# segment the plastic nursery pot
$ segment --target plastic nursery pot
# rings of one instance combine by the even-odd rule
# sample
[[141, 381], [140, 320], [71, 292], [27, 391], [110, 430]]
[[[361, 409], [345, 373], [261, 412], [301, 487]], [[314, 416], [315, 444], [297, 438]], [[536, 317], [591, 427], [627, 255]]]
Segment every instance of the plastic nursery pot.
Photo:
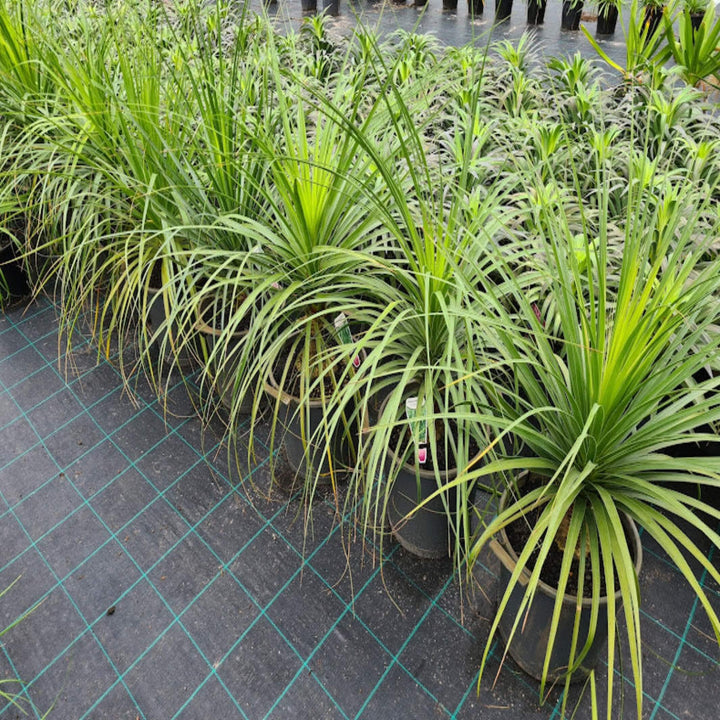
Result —
[[532, 25], [540, 25], [544, 23], [544, 18], [547, 2], [547, 0], [528, 0], [527, 17], [527, 24]]
[[[518, 666], [535, 679], [541, 680], [547, 648], [547, 637], [553, 614], [557, 590], [540, 580], [536, 595], [529, 609], [525, 610], [508, 649], [509, 653]], [[563, 598], [556, 639], [550, 658], [548, 679], [552, 681], [563, 678], [568, 667], [575, 617], [577, 598], [566, 594]], [[573, 682], [587, 678], [591, 671], [599, 667], [604, 658], [607, 638], [607, 597], [600, 597], [600, 606], [594, 640], [580, 667], [573, 674]], [[498, 599], [502, 597], [517, 563], [517, 555], [503, 530], [489, 545], [501, 564]], [[513, 590], [498, 627], [500, 634], [506, 644], [531, 574], [525, 570]], [[631, 551], [635, 559], [635, 571], [639, 574], [642, 561], [642, 549], [636, 525], [629, 516], [622, 514], [622, 521], [632, 544]], [[584, 597], [582, 604], [577, 645], [577, 651], [584, 647], [589, 633], [592, 600]], [[502, 512], [509, 496], [506, 489], [500, 500], [498, 512]], [[616, 613], [620, 610], [621, 594], [619, 590], [615, 595]]]
[[[417, 509], [422, 502], [436, 491], [438, 487], [453, 480], [457, 472], [455, 468], [450, 468], [437, 474], [433, 471], [422, 468], [415, 464], [403, 462], [394, 449], [388, 446], [386, 467], [398, 470], [388, 496], [387, 518], [392, 531], [401, 546], [418, 557], [429, 559], [439, 559], [451, 556], [453, 544], [450, 537], [450, 527], [443, 499], [439, 496]], [[449, 507], [455, 506], [455, 490], [451, 489], [446, 496]], [[381, 417], [388, 399], [386, 399], [380, 412]]]
[[612, 35], [615, 31], [618, 18], [618, 6], [611, 4], [607, 5], [601, 7], [598, 16], [596, 28], [596, 35]]
[[644, 5], [643, 25], [647, 28], [647, 39], [650, 39], [655, 33], [657, 31], [662, 19], [663, 13], [663, 7], [654, 5]]
[[583, 4], [582, 2], [574, 2], [571, 0], [565, 0], [562, 7], [561, 26], [563, 30], [578, 31], [582, 14]]
[[[223, 406], [228, 410], [232, 409], [233, 394], [236, 376], [241, 358], [239, 352], [233, 353], [233, 348], [229, 347], [227, 351], [228, 358], [221, 365], [220, 369], [216, 370], [216, 360], [212, 361], [212, 365], [208, 367], [208, 373], [214, 382], [214, 388]], [[205, 339], [208, 357], [211, 357], [223, 333], [222, 329], [208, 323], [201, 317], [196, 324], [196, 329]], [[243, 399], [239, 407], [235, 407], [235, 411], [241, 414], [251, 414], [254, 399], [250, 396]], [[229, 340], [232, 345], [237, 347], [250, 331], [246, 329], [231, 334]]]
[[281, 390], [275, 376], [271, 374], [265, 386], [265, 391], [270, 396], [273, 409], [277, 407], [275, 447], [279, 447], [281, 455], [294, 474], [288, 485], [294, 486], [297, 481], [309, 477], [313, 483], [323, 486], [330, 486], [343, 479], [352, 465], [360, 429], [355, 422], [341, 422], [327, 444], [320, 441], [321, 430], [327, 410], [327, 402], [322, 399], [312, 399], [304, 401]]
[[512, 0], [496, 0], [495, 11], [495, 24], [498, 24], [502, 22], [509, 21], [512, 11]]
[[479, 16], [483, 14], [484, 10], [484, 0], [468, 0], [468, 14], [471, 16]]
[[148, 301], [148, 310], [147, 321], [151, 335], [155, 336], [152, 345], [159, 354], [163, 352], [161, 360], [165, 365], [175, 365], [183, 372], [189, 372], [199, 367], [198, 356], [191, 343], [184, 343], [182, 347], [176, 350], [179, 334], [177, 327], [168, 327], [165, 305], [164, 294], [160, 288], [148, 287], [147, 293]]
[[17, 257], [14, 244], [9, 240], [0, 238], [0, 308], [13, 304], [28, 295], [30, 290], [21, 262]]
[[316, 12], [317, 10], [317, 0], [301, 0], [301, 8], [303, 12], [307, 13]]
[[690, 18], [691, 26], [694, 32], [698, 31], [704, 17], [704, 13], [691, 13]]
[[453, 11], [457, 11], [458, 0], [443, 0], [442, 6], [443, 10]]
[[333, 16], [338, 16], [340, 13], [340, 0], [323, 0], [323, 12], [328, 15]]

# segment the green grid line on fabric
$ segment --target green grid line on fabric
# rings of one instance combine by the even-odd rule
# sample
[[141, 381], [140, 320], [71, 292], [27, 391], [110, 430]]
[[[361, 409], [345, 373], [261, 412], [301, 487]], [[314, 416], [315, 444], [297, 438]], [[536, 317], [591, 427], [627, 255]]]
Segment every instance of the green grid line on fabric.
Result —
[[[27, 692], [26, 684], [19, 680], [21, 687], [18, 700], [23, 702], [22, 696], [25, 696], [24, 701], [34, 714], [36, 720], [41, 720], [36, 708], [29, 695]], [[9, 654], [3, 644], [0, 642], [0, 650], [7, 661], [13, 674], [12, 679], [19, 679], [19, 674]], [[12, 703], [8, 701], [9, 702], [0, 708], [0, 718], [9, 709], [13, 707]]]
[[[667, 675], [657, 699], [657, 702], [650, 716], [649, 720], [654, 720], [659, 708], [666, 710], [661, 704], [673, 674], [677, 666], [683, 648], [686, 644], [686, 639], [692, 625], [696, 610], [699, 603], [699, 598], [695, 596], [685, 627], [684, 631]], [[700, 587], [704, 588], [705, 581], [707, 577], [707, 569], [704, 569], [699, 580]], [[711, 562], [714, 552], [714, 546], [711, 546], [707, 559]]]
[[[99, 521], [104, 525], [106, 530], [110, 533], [110, 537], [106, 540], [106, 542], [94, 551], [91, 555], [84, 559], [82, 563], [77, 567], [71, 571], [66, 575], [66, 578], [73, 574], [79, 567], [81, 567], [84, 562], [87, 562], [87, 560], [109, 542], [113, 540], [114, 538], [117, 542], [119, 540], [116, 536], [104, 522], [102, 518], [95, 513], [98, 518]], [[112, 662], [106, 652], [104, 648], [92, 631], [92, 626], [87, 623], [87, 622], [72, 598], [66, 590], [65, 593], [68, 597], [74, 606], [79, 615], [84, 619], [87, 626], [86, 631], [89, 629], [95, 640], [100, 646], [103, 652], [106, 656], [111, 665], [116, 672], [117, 674], [117, 669]], [[65, 650], [61, 653], [50, 663], [42, 670], [38, 673], [34, 679], [29, 684], [28, 682], [28, 687], [29, 687], [34, 683], [36, 679], [43, 675], [43, 673], [47, 671], [49, 667], [67, 652], [77, 640], [85, 634], [85, 631], [82, 633], [77, 637], [75, 639]], [[55, 575], [57, 581], [57, 576], [47, 562], [35, 544], [31, 537], [27, 531], [20, 520], [16, 515], [15, 518], [20, 525], [23, 529], [26, 534], [31, 541], [32, 545], [31, 546], [35, 549], [46, 564], [47, 565], [49, 570]], [[114, 687], [118, 682], [122, 682], [125, 687], [126, 691], [131, 695], [132, 695], [129, 690], [129, 689], [125, 684], [122, 675], [119, 675], [118, 681], [115, 682], [112, 687]], [[57, 584], [46, 593], [46, 596], [50, 594], [57, 586], [62, 586], [62, 582], [58, 582]], [[83, 505], [87, 505], [94, 513], [94, 509], [89, 504], [86, 499], [85, 501], [84, 499]], [[158, 589], [153, 586], [153, 585], [148, 579], [149, 584], [152, 586], [156, 593]], [[183, 542], [182, 541], [189, 533], [182, 537], [181, 540], [177, 542]], [[189, 639], [195, 644], [193, 638], [188, 635]], [[82, 498], [81, 492], [80, 494], [75, 487], [77, 494]], [[158, 594], [164, 602], [164, 599], [160, 593], [159, 593]], [[106, 432], [106, 438], [104, 439], [108, 439], [110, 437]], [[99, 620], [101, 618], [99, 618], [95, 620], [93, 624]], [[127, 555], [131, 558], [130, 559], [134, 561], [134, 560], [129, 554]], [[199, 648], [195, 645], [199, 652], [201, 652]], [[159, 562], [163, 559], [161, 558], [157, 561]], [[150, 481], [145, 478], [145, 479], [148, 483]], [[171, 610], [168, 605], [168, 609], [172, 612], [172, 610]], [[23, 412], [19, 406], [18, 404], [18, 408]], [[141, 579], [143, 578], [139, 578], [138, 583]], [[204, 658], [208, 663], [207, 658]], [[152, 483], [149, 484], [152, 486]], [[185, 630], [186, 634], [188, 633]], [[102, 428], [100, 428], [101, 430], [102, 432]], [[131, 463], [132, 467], [133, 463]], [[72, 485], [72, 481], [70, 481], [71, 483]], [[139, 567], [138, 565], [138, 569], [140, 569]], [[180, 479], [179, 477], [178, 480]]]
[[[681, 642], [677, 652], [676, 658], [675, 662], [677, 662], [677, 658], [679, 657], [679, 654], [683, 646], [693, 647], [692, 644], [687, 641], [687, 635], [689, 628], [689, 627], [691, 623], [693, 615], [694, 617], [695, 606], [694, 606], [691, 613], [690, 617], [688, 618], [688, 622], [686, 626], [685, 632], [683, 636], [682, 638], [681, 636]], [[466, 699], [469, 695], [469, 693], [472, 688], [473, 687], [469, 688], [465, 695], [463, 697], [454, 714], [456, 714], [462, 706]], [[671, 669], [666, 678], [665, 684], [663, 688], [663, 694], [666, 687], [670, 680], [670, 676], [672, 675], [673, 670], [672, 666]], [[271, 600], [262, 612], [264, 613], [272, 604], [282, 591], [282, 588], [277, 595]], [[420, 625], [427, 614], [431, 608], [430, 606], [421, 620], [416, 626], [415, 630], [412, 632], [414, 633]], [[347, 610], [349, 606], [346, 605], [346, 608], [336, 622], [336, 625], [342, 617], [346, 615], [347, 611]], [[274, 624], [275, 623], [272, 623], [275, 628], [289, 646], [292, 647], [291, 643], [288, 642], [286, 638], [284, 638], [280, 632]], [[361, 589], [361, 592], [366, 588], [371, 581], [372, 580], [372, 576], [363, 586]], [[324, 583], [325, 581], [325, 580], [313, 567], [313, 570]], [[176, 615], [173, 613], [176, 619], [180, 620], [179, 619], [185, 611], [188, 608], [185, 608], [182, 613], [179, 614], [181, 615]], [[287, 685], [284, 692], [288, 692], [287, 691], [291, 686], [294, 681], [294, 678], [289, 685]], [[558, 711], [559, 705], [556, 705], [556, 707], [553, 713], [553, 716], [554, 718]], [[662, 708], [663, 710], [672, 716], [675, 717], [672, 713], [665, 708]], [[313, 652], [313, 655], [317, 650], [322, 644], [322, 640], [318, 645]], [[202, 521], [198, 521], [193, 527], [193, 532], [194, 530]], [[653, 712], [653, 716], [657, 711], [658, 707], [661, 707], [658, 705], [656, 705], [654, 710]], [[284, 587], [285, 587], [293, 580], [295, 576], [293, 576], [286, 584]], [[379, 682], [378, 682], [375, 689], [374, 688], [373, 693], [375, 692], [381, 683]], [[292, 545], [291, 543], [288, 543], [291, 548], [296, 551], [296, 550]], [[440, 597], [440, 596], [445, 590], [445, 588], [443, 588], [443, 589], [439, 595], [436, 597]], [[210, 510], [205, 517], [209, 516], [212, 511], [213, 510]], [[158, 590], [153, 585], [153, 589], [159, 594]], [[188, 537], [189, 534], [191, 534], [191, 533], [187, 533], [187, 534], [183, 536], [183, 538]], [[277, 698], [276, 703], [281, 699], [282, 695]], [[190, 607], [195, 600], [194, 600], [186, 607]], [[366, 699], [366, 705], [369, 700], [370, 700], [370, 696]], [[185, 631], [188, 636], [192, 641], [192, 637]], [[231, 697], [232, 699], [232, 694], [226, 689], [226, 690]], [[146, 478], [147, 483], [148, 481], [151, 486], [153, 484]], [[404, 645], [403, 646], [408, 642], [410, 638], [407, 638]], [[215, 507], [221, 503], [225, 498], [222, 499]], [[101, 646], [102, 647], [101, 643], [96, 638], [96, 640]], [[45, 672], [45, 668], [41, 673], [38, 674], [38, 676], [42, 674], [42, 672]], [[660, 703], [661, 699], [662, 698], [658, 698], [658, 703]], [[112, 432], [116, 432], [119, 428], [117, 428]], [[109, 438], [111, 436], [107, 435], [105, 439]], [[181, 538], [176, 545], [183, 540]], [[119, 681], [115, 681], [117, 682], [112, 686], [114, 687], [117, 683]], [[196, 464], [191, 467], [195, 467], [198, 463], [194, 463]], [[76, 570], [74, 570], [70, 573], [67, 574], [69, 575]], [[87, 561], [88, 558], [86, 558], [83, 562]], [[212, 676], [212, 672], [211, 674], [207, 677], [211, 677]], [[24, 531], [25, 529], [22, 525], [22, 523], [20, 523], [23, 528]], [[198, 689], [199, 691], [199, 687], [198, 687], [195, 692], [197, 692]], [[194, 697], [195, 693], [192, 693], [194, 694], [190, 697]], [[276, 513], [274, 517], [277, 517], [277, 513]], [[660, 622], [652, 618], [650, 618], [658, 622]], [[88, 629], [92, 626], [88, 625]], [[380, 642], [376, 637], [375, 639], [379, 642]], [[332, 698], [333, 697], [328, 694], [332, 700]], [[188, 471], [192, 468], [188, 468], [188, 470], [186, 471]], [[141, 511], [137, 514], [139, 515], [142, 511]], [[111, 538], [112, 540], [112, 537], [108, 539], [108, 542]], [[172, 549], [167, 552], [170, 553]], [[322, 683], [319, 683], [321, 686], [322, 688]], [[397, 654], [399, 655], [402, 650]], [[131, 696], [132, 698], [132, 695], [133, 694], [129, 693]], [[112, 481], [108, 484], [108, 485], [112, 483]], [[237, 583], [237, 579], [235, 577], [235, 579]], [[199, 595], [194, 598], [197, 599], [197, 598]], [[182, 624], [180, 622], [180, 624], [182, 628]], [[323, 689], [327, 691], [323, 686]], [[145, 457], [145, 456], [147, 453], [146, 454], [142, 456]], [[188, 701], [188, 703], [190, 699], [189, 697]], [[153, 409], [155, 411], [153, 406], [152, 410]], [[227, 497], [228, 497], [228, 495], [224, 496]], [[269, 523], [270, 523], [269, 519], [268, 522]], [[449, 615], [449, 617], [453, 617], [451, 616]], [[360, 712], [362, 712], [362, 708], [361, 710]], [[358, 713], [358, 714], [359, 715], [361, 713]], [[182, 439], [185, 440], [185, 438]], [[138, 515], [134, 516], [137, 517], [137, 516]], [[243, 550], [239, 551], [242, 552], [242, 551]], [[149, 579], [148, 582], [150, 582]], [[150, 583], [151, 585], [153, 584], [151, 583]], [[252, 597], [251, 594], [250, 597]], [[340, 597], [339, 594], [338, 597]], [[343, 599], [341, 598], [340, 598], [341, 600]], [[460, 627], [462, 627], [461, 624]], [[275, 706], [276, 705], [272, 706], [275, 707]], [[147, 406], [150, 407], [152, 406]], [[148, 453], [150, 452], [149, 450]], [[167, 491], [162, 491], [165, 492]], [[145, 509], [144, 507], [143, 510]], [[160, 561], [159, 559], [158, 562]], [[231, 562], [233, 561], [228, 561]], [[443, 610], [445, 613], [444, 609]], [[171, 625], [173, 624], [172, 622]]]

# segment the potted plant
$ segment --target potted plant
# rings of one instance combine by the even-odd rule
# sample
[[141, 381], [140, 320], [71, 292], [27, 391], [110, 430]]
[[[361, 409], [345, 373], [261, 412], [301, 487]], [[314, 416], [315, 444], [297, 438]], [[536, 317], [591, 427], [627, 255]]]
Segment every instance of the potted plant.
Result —
[[[284, 91], [277, 96], [280, 130], [257, 133], [257, 148], [267, 163], [268, 171], [262, 187], [269, 211], [263, 222], [237, 217], [234, 231], [251, 241], [253, 250], [244, 272], [246, 286], [264, 294], [246, 339], [254, 360], [243, 385], [256, 388], [252, 419], [258, 414], [260, 387], [267, 393], [271, 448], [288, 461], [295, 477], [309, 494], [319, 482], [336, 483], [338, 472], [354, 464], [345, 454], [356, 443], [359, 415], [355, 409], [353, 376], [361, 353], [353, 333], [345, 335], [351, 323], [365, 324], [377, 309], [362, 293], [375, 272], [366, 255], [381, 238], [379, 221], [369, 210], [365, 185], [369, 181], [369, 159], [355, 137], [344, 132], [329, 108], [344, 118], [359, 118], [364, 89], [352, 72], [340, 73], [328, 99], [317, 86], [317, 96], [287, 75], [276, 55], [268, 58], [274, 83]], [[360, 126], [363, 133], [372, 133], [373, 116]]]
[[[496, 391], [497, 430], [511, 433], [525, 445], [524, 453], [489, 464], [484, 470], [510, 473], [509, 487], [497, 516], [480, 530], [469, 556], [473, 559], [493, 537], [507, 583], [499, 587], [499, 604], [482, 660], [484, 670], [497, 632], [503, 635], [506, 653], [531, 651], [517, 660], [541, 680], [540, 695], [544, 698], [548, 680], [572, 681], [593, 672], [592, 660], [601, 656], [608, 662], [607, 711], [611, 718], [619, 620], [622, 611], [634, 678], [637, 716], [641, 718], [643, 697], [638, 572], [640, 554], [633, 523], [642, 527], [679, 567], [705, 609], [720, 643], [720, 622], [686, 557], [687, 550], [716, 581], [720, 574], [685, 532], [685, 522], [716, 546], [720, 540], [698, 511], [717, 521], [720, 511], [676, 489], [680, 482], [716, 485], [720, 471], [718, 458], [672, 458], [665, 450], [695, 440], [719, 441], [701, 431], [704, 424], [720, 418], [717, 378], [694, 384], [692, 376], [717, 356], [720, 338], [713, 325], [715, 297], [720, 288], [717, 266], [701, 261], [717, 232], [717, 221], [702, 221], [708, 201], [697, 189], [657, 188], [676, 199], [672, 206], [651, 202], [649, 185], [638, 181], [648, 169], [639, 163], [629, 168], [629, 201], [622, 229], [622, 258], [616, 275], [607, 262], [612, 237], [606, 221], [610, 188], [607, 178], [599, 183], [599, 226], [579, 255], [564, 210], [548, 218], [547, 256], [563, 348], [558, 352], [522, 287], [518, 286], [515, 316], [496, 305], [499, 320], [497, 342], [512, 380]], [[540, 635], [527, 636], [529, 628], [544, 626]], [[485, 381], [488, 394], [497, 383]], [[501, 534], [511, 528], [516, 539]]]
[[[475, 131], [481, 122], [482, 66], [474, 65], [469, 68], [467, 108], [453, 133], [459, 145], [456, 162], [429, 163], [425, 150], [425, 126], [400, 82], [390, 86], [381, 99], [395, 132], [381, 139], [368, 137], [346, 118], [337, 118], [345, 131], [367, 151], [378, 175], [370, 211], [381, 221], [386, 244], [374, 250], [373, 263], [378, 272], [366, 291], [383, 310], [374, 323], [367, 323], [362, 342], [368, 355], [354, 377], [352, 389], [357, 389], [363, 416], [369, 418], [359, 442], [359, 457], [347, 498], [348, 508], [354, 508], [364, 529], [379, 533], [382, 546], [386, 524], [405, 547], [424, 557], [453, 556], [459, 563], [460, 538], [469, 536], [468, 515], [474, 480], [443, 494], [439, 489], [469, 464], [478, 468], [488, 443], [484, 426], [476, 420], [485, 400], [464, 379], [473, 363], [475, 327], [482, 319], [482, 312], [473, 317], [467, 305], [467, 283], [490, 282], [494, 260], [492, 237], [503, 217], [499, 199], [505, 188], [501, 179], [487, 192], [474, 194], [470, 169], [477, 160]], [[434, 194], [437, 187], [447, 188], [440, 202]], [[428, 88], [436, 87], [434, 75], [427, 77]]]
[[683, 79], [688, 85], [709, 90], [717, 90], [720, 85], [717, 77], [720, 72], [720, 51], [718, 47], [720, 40], [720, 19], [716, 18], [714, 5], [710, 4], [703, 13], [700, 23], [696, 23], [687, 4], [677, 19], [678, 32], [676, 36], [672, 21], [669, 17], [665, 18], [664, 36], [669, 54]]
[[711, 4], [708, 0], [685, 0], [683, 4], [683, 11], [685, 11], [689, 14], [693, 30], [696, 31], [699, 29], [707, 10], [710, 8]]
[[495, 0], [495, 17], [494, 21], [496, 25], [506, 21], [509, 21], [512, 13], [512, 0]]
[[468, 12], [471, 17], [477, 17], [483, 14], [484, 10], [484, 0], [468, 0]]
[[561, 26], [563, 30], [569, 30], [574, 31], [579, 29], [580, 21], [582, 16], [583, 4], [583, 0], [564, 0], [562, 7], [561, 22]]
[[645, 29], [645, 34], [648, 39], [655, 35], [661, 23], [665, 6], [664, 0], [644, 0], [643, 9], [643, 25]]
[[544, 23], [544, 18], [547, 0], [528, 0], [527, 13], [527, 24], [532, 25], [540, 25]]
[[627, 26], [625, 34], [625, 60], [623, 65], [610, 58], [586, 27], [582, 26], [583, 33], [597, 54], [612, 68], [621, 74], [623, 81], [623, 88], [629, 88], [638, 83], [656, 89], [662, 86], [667, 75], [664, 64], [670, 58], [665, 39], [665, 34], [652, 32], [651, 25], [647, 23], [639, 0], [631, 0], [627, 15]]
[[597, 35], [611, 35], [615, 32], [619, 11], [619, 4], [618, 0], [602, 0], [598, 5], [598, 16], [596, 28]]

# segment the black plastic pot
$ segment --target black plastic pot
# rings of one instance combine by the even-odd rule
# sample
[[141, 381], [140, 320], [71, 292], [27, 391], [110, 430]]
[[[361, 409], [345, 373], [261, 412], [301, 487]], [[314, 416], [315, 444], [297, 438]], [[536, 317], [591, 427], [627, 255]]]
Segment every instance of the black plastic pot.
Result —
[[528, 0], [527, 17], [527, 24], [532, 25], [540, 25], [544, 23], [544, 18], [547, 0]]
[[484, 0], [468, 0], [468, 13], [471, 17], [476, 16], [481, 16], [484, 12]]
[[694, 32], [697, 32], [699, 29], [705, 14], [704, 13], [694, 13], [690, 15], [691, 26]]
[[323, 0], [323, 12], [328, 15], [333, 16], [338, 16], [340, 13], [340, 0]]
[[[522, 669], [536, 679], [541, 679], [547, 648], [547, 634], [552, 620], [557, 591], [540, 580], [536, 595], [529, 609], [524, 612], [522, 621], [516, 631], [508, 650], [509, 654]], [[562, 679], [567, 668], [571, 647], [577, 601], [575, 596], [565, 595], [554, 645], [549, 664], [548, 680]], [[591, 671], [600, 665], [605, 655], [605, 646], [607, 639], [607, 598], [600, 599], [600, 608], [594, 640], [581, 666], [573, 675], [573, 681], [584, 680]], [[489, 545], [501, 564], [498, 598], [502, 598], [517, 563], [517, 555], [509, 543], [504, 530]], [[499, 624], [499, 631], [506, 644], [530, 576], [526, 570], [521, 576], [511, 595]], [[636, 525], [627, 515], [622, 515], [622, 521], [632, 543], [631, 551], [635, 559], [635, 571], [639, 574], [642, 561], [642, 549]], [[583, 648], [587, 640], [590, 623], [592, 599], [586, 597], [582, 602], [577, 649]], [[504, 509], [508, 498], [508, 491], [504, 492], [499, 504], [499, 513]], [[617, 613], [621, 599], [619, 590], [615, 596]]]
[[301, 399], [281, 391], [275, 378], [271, 375], [265, 386], [265, 391], [270, 397], [273, 409], [278, 406], [274, 444], [294, 475], [283, 483], [294, 488], [296, 481], [304, 481], [306, 477], [322, 486], [330, 486], [343, 479], [353, 465], [360, 428], [353, 422], [340, 423], [329, 443], [321, 442], [319, 430], [323, 425], [325, 416], [328, 411], [327, 403], [320, 399], [312, 399], [301, 403]]
[[[233, 348], [227, 348], [227, 358], [222, 358], [221, 368], [217, 370], [216, 360], [212, 361], [212, 366], [208, 368], [208, 373], [214, 382], [213, 386], [223, 406], [228, 410], [232, 409], [233, 392], [237, 373], [241, 358], [241, 353], [237, 351], [237, 347], [247, 335], [248, 330], [232, 334], [230, 341], [234, 343], [237, 352], [233, 352]], [[207, 323], [201, 318], [196, 325], [196, 329], [205, 339], [208, 358], [211, 357], [222, 334], [222, 330]], [[241, 414], [250, 414], [253, 406], [253, 396], [245, 396], [239, 406], [235, 406], [235, 411]]]
[[[446, 508], [441, 495], [417, 509], [423, 501], [456, 476], [456, 468], [451, 468], [443, 472], [436, 473], [407, 462], [403, 462], [394, 449], [388, 447], [384, 472], [397, 472], [388, 496], [387, 519], [392, 531], [401, 546], [418, 557], [429, 559], [438, 559], [450, 556], [454, 544], [450, 535], [450, 528]], [[453, 488], [446, 496], [448, 507], [455, 507], [455, 492]], [[389, 398], [386, 398], [379, 412], [381, 417]]]
[[645, 5], [644, 9], [643, 26], [647, 28], [647, 39], [651, 38], [657, 30], [661, 22], [663, 14], [663, 6]]
[[198, 348], [187, 342], [180, 347], [177, 346], [179, 335], [177, 327], [168, 327], [165, 305], [162, 289], [154, 287], [148, 287], [147, 293], [148, 311], [147, 322], [150, 335], [155, 336], [151, 346], [157, 351], [159, 359], [166, 365], [178, 367], [182, 372], [189, 372], [199, 367], [199, 357]]
[[307, 13], [316, 12], [317, 10], [317, 0], [301, 0], [301, 8], [303, 12]]
[[618, 18], [618, 7], [612, 4], [601, 6], [599, 11], [596, 28], [596, 35], [612, 35], [615, 31]]
[[28, 295], [30, 291], [22, 263], [17, 256], [14, 244], [9, 240], [3, 238], [0, 242], [0, 272], [2, 276], [0, 280], [0, 310], [4, 306], [13, 304]]
[[[447, 513], [442, 497], [438, 496], [418, 510], [417, 506], [438, 489], [438, 479], [434, 473], [408, 463], [401, 465], [390, 492], [387, 511], [389, 523], [394, 535], [400, 544], [411, 553], [421, 558], [436, 559], [451, 556], [453, 544]], [[447, 472], [438, 474], [440, 483], [444, 484], [455, 478], [456, 470], [452, 469]], [[446, 498], [450, 508], [455, 505], [455, 492], [450, 490]], [[392, 463], [397, 463], [398, 459], [388, 447], [388, 453]]]
[[571, 0], [565, 0], [562, 7], [561, 26], [563, 30], [578, 31], [582, 14], [583, 2], [574, 2]]
[[512, 0], [496, 0], [495, 11], [495, 24], [498, 24], [502, 22], [508, 21], [511, 16], [512, 10]]
[[443, 10], [453, 11], [457, 11], [458, 0], [443, 0], [442, 5]]

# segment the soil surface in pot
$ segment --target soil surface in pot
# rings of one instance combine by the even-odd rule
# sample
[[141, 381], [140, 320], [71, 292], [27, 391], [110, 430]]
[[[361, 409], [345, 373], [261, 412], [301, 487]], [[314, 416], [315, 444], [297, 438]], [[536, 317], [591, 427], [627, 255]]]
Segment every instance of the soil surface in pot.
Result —
[[[435, 424], [436, 438], [437, 442], [435, 447], [428, 443], [427, 461], [420, 468], [432, 472], [437, 468], [441, 473], [455, 468], [457, 464], [454, 457], [448, 457], [448, 451], [452, 453], [452, 441], [448, 441], [447, 448], [445, 440], [446, 426], [442, 420], [437, 420]], [[397, 425], [390, 431], [389, 446], [398, 457], [405, 454], [410, 440], [409, 435], [409, 429], [407, 425]], [[472, 458], [480, 452], [480, 447], [474, 437], [469, 438], [469, 457]], [[451, 420], [448, 424], [450, 431], [457, 435], [457, 423]], [[414, 466], [414, 457], [407, 460]]]
[[[508, 541], [515, 552], [518, 556], [523, 548], [528, 544], [533, 527], [539, 518], [545, 506], [541, 506], [527, 513], [524, 518], [519, 519], [507, 526], [506, 531]], [[563, 559], [563, 552], [560, 546], [556, 541], [551, 548], [544, 562], [540, 575], [541, 580], [551, 587], [557, 588]], [[572, 560], [570, 575], [565, 590], [566, 595], [576, 596], [578, 591], [579, 557]], [[592, 597], [592, 573], [589, 555], [585, 562], [583, 588], [583, 596], [587, 598]], [[522, 489], [531, 490], [539, 487], [544, 483], [541, 479], [531, 476], [526, 482]], [[539, 547], [533, 551], [527, 564], [529, 570], [534, 569], [539, 551]], [[601, 597], [606, 595], [605, 573], [601, 573]], [[634, 545], [631, 537], [625, 528], [625, 536], [630, 549]], [[615, 591], [619, 590], [618, 578], [615, 578]]]

